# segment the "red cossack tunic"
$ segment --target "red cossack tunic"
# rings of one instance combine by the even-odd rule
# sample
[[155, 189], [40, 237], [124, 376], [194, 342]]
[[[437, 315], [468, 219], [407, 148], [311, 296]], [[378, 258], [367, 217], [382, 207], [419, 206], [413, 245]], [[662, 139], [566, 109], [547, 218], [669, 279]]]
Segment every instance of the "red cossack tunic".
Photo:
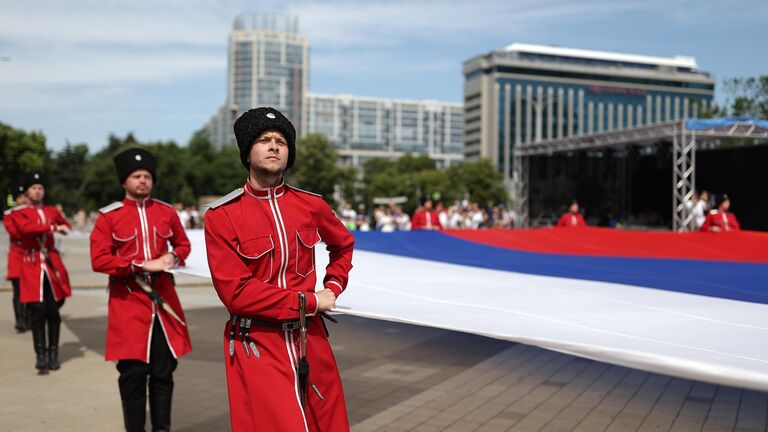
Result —
[[423, 209], [415, 212], [412, 218], [412, 223], [411, 230], [444, 230], [440, 222], [438, 213], [434, 210], [423, 210]]
[[712, 210], [707, 216], [705, 221], [701, 226], [700, 231], [705, 232], [714, 232], [718, 231], [722, 232], [727, 231], [740, 231], [740, 226], [734, 213], [728, 212], [724, 212], [717, 210]]
[[[108, 325], [105, 356], [107, 361], [133, 359], [148, 363], [154, 317], [158, 317], [164, 334], [157, 336], [164, 337], [174, 357], [178, 358], [191, 351], [191, 342], [187, 328], [153, 302], [135, 281], [135, 275], [143, 272], [143, 263], [169, 253], [169, 243], [182, 266], [190, 251], [190, 243], [175, 211], [169, 204], [149, 198], [139, 201], [126, 198], [101, 209], [90, 237], [91, 263], [94, 271], [109, 274], [109, 286]], [[156, 273], [151, 276], [152, 287], [181, 319], [186, 320], [170, 273]]]
[[570, 212], [566, 212], [561, 216], [556, 225], [558, 227], [583, 227], [587, 225], [581, 214], [578, 213], [574, 214]]
[[43, 205], [36, 206], [28, 205], [14, 211], [11, 221], [19, 239], [22, 258], [19, 275], [20, 285], [20, 303], [32, 303], [43, 302], [44, 275], [48, 275], [54, 299], [59, 302], [72, 294], [67, 271], [55, 246], [54, 233], [59, 225], [71, 226], [55, 207]]
[[[339, 296], [347, 285], [355, 240], [320, 196], [284, 185], [259, 191], [247, 184], [212, 204], [204, 217], [208, 262], [215, 288], [221, 300], [231, 314], [267, 321], [297, 320], [298, 316], [298, 291], [307, 292], [307, 311], [312, 313], [317, 311], [315, 260], [315, 247], [323, 240], [331, 257], [322, 285]], [[319, 316], [314, 316], [308, 329], [307, 356], [310, 366], [309, 380], [314, 385], [308, 396], [306, 414], [300, 405], [296, 366], [298, 358], [298, 332], [263, 326], [253, 326], [249, 332], [260, 354], [258, 358], [252, 353], [247, 355], [238, 332], [236, 336], [233, 356], [229, 355], [229, 321], [224, 332], [224, 351], [232, 431], [348, 431], [349, 427], [341, 382], [336, 363]]]
[[7, 210], [4, 212], [3, 223], [5, 228], [9, 235], [9, 249], [7, 259], [7, 271], [6, 278], [7, 280], [18, 279], [20, 275], [23, 255], [21, 245], [22, 243], [21, 238], [12, 220], [14, 216], [14, 212], [26, 207], [26, 205], [21, 205]]

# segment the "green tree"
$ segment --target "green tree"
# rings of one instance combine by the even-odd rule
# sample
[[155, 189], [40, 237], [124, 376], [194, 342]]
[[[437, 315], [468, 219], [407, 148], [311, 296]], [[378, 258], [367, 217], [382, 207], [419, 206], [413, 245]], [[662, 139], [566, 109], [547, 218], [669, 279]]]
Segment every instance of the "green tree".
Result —
[[728, 114], [737, 116], [746, 115], [761, 118], [768, 118], [768, 75], [756, 77], [748, 77], [725, 79], [724, 85], [726, 96], [726, 101], [729, 106], [730, 110]]
[[24, 173], [35, 170], [45, 170], [48, 159], [48, 153], [46, 147], [46, 139], [42, 132], [33, 131], [29, 132], [0, 123], [0, 174], [0, 191], [5, 195], [11, 184], [20, 181]]
[[107, 145], [91, 157], [86, 164], [83, 172], [82, 183], [79, 189], [79, 198], [80, 206], [88, 210], [95, 210], [114, 201], [123, 199], [124, 191], [118, 181], [113, 160], [114, 156], [121, 151], [130, 147], [134, 147], [138, 145], [134, 137], [130, 134], [123, 139], [113, 135], [109, 136]]
[[157, 178], [153, 187], [152, 196], [156, 198], [170, 203], [181, 202], [186, 205], [196, 204], [195, 194], [188, 181], [191, 164], [188, 147], [179, 147], [174, 141], [148, 143], [144, 147], [154, 155], [157, 161]]
[[190, 205], [194, 200], [190, 189], [185, 190], [186, 183], [185, 176], [188, 166], [187, 149], [180, 147], [173, 142], [158, 142], [142, 144], [130, 133], [123, 138], [112, 135], [108, 138], [108, 144], [91, 158], [84, 171], [83, 182], [80, 191], [80, 204], [87, 209], [96, 209], [113, 201], [123, 199], [124, 191], [117, 177], [114, 164], [114, 157], [119, 153], [129, 148], [138, 147], [145, 148], [154, 154], [158, 164], [155, 184], [153, 188], [152, 196], [159, 199], [170, 202], [179, 201], [183, 199]]
[[209, 132], [205, 129], [200, 129], [194, 133], [189, 142], [188, 148], [189, 156], [189, 164], [187, 176], [187, 181], [190, 186], [195, 197], [224, 195], [243, 184], [245, 180], [247, 173], [240, 160], [238, 147], [234, 146], [227, 146], [218, 150], [214, 149], [210, 141]]
[[503, 176], [493, 165], [488, 159], [483, 159], [475, 162], [469, 162], [465, 161], [460, 164], [452, 166], [446, 171], [451, 185], [455, 187], [454, 191], [458, 191], [461, 195], [468, 194], [470, 201], [478, 203], [482, 206], [486, 206], [505, 202], [506, 193], [503, 184]]
[[296, 161], [293, 167], [287, 172], [288, 182], [300, 188], [322, 195], [325, 200], [333, 209], [338, 205], [333, 195], [338, 185], [340, 191], [351, 190], [350, 183], [354, 182], [354, 171], [337, 165], [339, 157], [326, 137], [321, 134], [310, 134], [299, 139], [296, 144]]
[[377, 197], [386, 197], [403, 196], [407, 197], [407, 201], [403, 206], [403, 210], [409, 213], [413, 212], [418, 206], [421, 198], [424, 194], [439, 195], [442, 200], [451, 189], [445, 172], [436, 169], [435, 162], [426, 156], [418, 156], [406, 155], [396, 160], [377, 158], [370, 159], [364, 164], [363, 193], [365, 203], [370, 207], [373, 203], [373, 199]]
[[89, 150], [87, 144], [80, 144], [74, 145], [66, 143], [65, 148], [51, 158], [50, 163], [49, 175], [50, 181], [47, 195], [51, 197], [56, 203], [62, 204], [67, 214], [71, 214], [81, 206], [80, 189], [83, 182], [87, 163]]

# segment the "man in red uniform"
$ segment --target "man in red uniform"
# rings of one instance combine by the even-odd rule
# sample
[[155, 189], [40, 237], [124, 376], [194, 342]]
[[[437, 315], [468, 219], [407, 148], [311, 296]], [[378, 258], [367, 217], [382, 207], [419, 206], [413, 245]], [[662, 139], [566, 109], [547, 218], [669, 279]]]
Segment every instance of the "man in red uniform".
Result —
[[412, 223], [411, 230], [435, 230], [442, 231], [443, 228], [440, 222], [438, 213], [433, 208], [433, 204], [432, 199], [428, 196], [421, 197], [421, 208], [415, 212], [412, 218]]
[[14, 212], [26, 208], [28, 202], [22, 186], [12, 186], [11, 190], [16, 206], [4, 212], [3, 223], [5, 228], [9, 235], [9, 247], [7, 263], [7, 272], [6, 279], [11, 282], [13, 289], [13, 304], [15, 320], [15, 328], [17, 332], [22, 333], [28, 330], [28, 325], [26, 311], [26, 305], [20, 302], [20, 292], [19, 275], [22, 262], [23, 250], [21, 246], [22, 240], [12, 221], [14, 217]]
[[[42, 374], [59, 369], [58, 348], [61, 319], [58, 311], [71, 292], [67, 271], [55, 246], [54, 233], [68, 234], [71, 226], [55, 207], [42, 204], [45, 193], [42, 174], [38, 173], [30, 173], [24, 177], [23, 188], [30, 204], [13, 212], [12, 225], [17, 234], [22, 252], [22, 262], [19, 273], [20, 291], [20, 302], [26, 305], [33, 337], [33, 342], [36, 355], [36, 369]], [[46, 345], [46, 321], [48, 330], [48, 342]]]
[[740, 226], [736, 217], [734, 214], [728, 211], [730, 207], [730, 201], [727, 194], [720, 194], [716, 200], [716, 208], [710, 211], [700, 229], [703, 232], [717, 232], [738, 231], [740, 230]]
[[558, 227], [581, 227], [588, 226], [579, 211], [579, 203], [575, 200], [570, 203], [568, 212], [565, 213], [561, 216], [556, 225]]
[[[176, 293], [172, 275], [164, 271], [183, 263], [190, 252], [190, 243], [176, 213], [171, 205], [149, 197], [156, 179], [156, 160], [150, 152], [136, 148], [126, 150], [114, 157], [119, 180], [126, 192], [125, 199], [101, 208], [90, 238], [91, 260], [93, 271], [109, 274], [109, 292], [108, 325], [105, 357], [108, 361], [117, 360], [118, 380], [126, 431], [144, 431], [146, 418], [147, 380], [149, 376], [149, 400], [151, 421], [154, 431], [165, 431], [170, 429], [174, 371], [177, 365], [177, 359], [191, 351], [191, 344], [182, 309]], [[151, 289], [151, 294], [145, 291], [142, 285]], [[168, 313], [168, 306], [174, 313]], [[169, 242], [173, 249], [169, 251]]]
[[[210, 204], [205, 219], [205, 230], [208, 261], [215, 289], [231, 315], [224, 332], [224, 351], [232, 428], [233, 432], [250, 431], [348, 431], [349, 427], [341, 381], [320, 313], [335, 307], [335, 299], [346, 289], [351, 263], [354, 239], [321, 196], [286, 185], [283, 181], [283, 173], [294, 164], [295, 156], [295, 129], [288, 119], [275, 109], [263, 107], [249, 110], [236, 120], [234, 127], [242, 164], [250, 171], [245, 186]], [[303, 394], [299, 381], [298, 323], [300, 298], [305, 298], [307, 314], [311, 315], [308, 327], [306, 356], [310, 366], [306, 406], [302, 407]], [[322, 290], [315, 293], [315, 246], [321, 241], [325, 242], [330, 255]]]

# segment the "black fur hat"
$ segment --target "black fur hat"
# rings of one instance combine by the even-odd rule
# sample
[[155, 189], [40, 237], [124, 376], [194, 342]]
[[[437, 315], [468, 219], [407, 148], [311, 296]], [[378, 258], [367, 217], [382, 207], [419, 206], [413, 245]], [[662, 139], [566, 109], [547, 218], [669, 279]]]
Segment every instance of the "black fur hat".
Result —
[[22, 192], [26, 192], [32, 185], [38, 184], [45, 185], [44, 178], [40, 172], [29, 172], [24, 175], [21, 186], [22, 186]]
[[287, 168], [292, 167], [295, 161], [295, 150], [296, 132], [292, 123], [279, 110], [269, 107], [260, 107], [251, 109], [240, 116], [234, 123], [234, 131], [236, 139], [240, 152], [241, 161], [245, 168], [249, 168], [248, 158], [254, 141], [264, 132], [270, 130], [277, 130], [284, 136], [288, 144], [288, 148], [289, 152], [288, 157]]
[[122, 152], [115, 156], [114, 161], [120, 184], [123, 184], [128, 176], [135, 171], [139, 169], [144, 169], [150, 172], [154, 181], [156, 181], [156, 171], [157, 163], [155, 157], [147, 150], [140, 148], [131, 148]]
[[14, 197], [16, 197], [24, 193], [25, 189], [23, 185], [22, 184], [17, 182], [14, 182], [9, 185], [9, 194], [13, 196]]

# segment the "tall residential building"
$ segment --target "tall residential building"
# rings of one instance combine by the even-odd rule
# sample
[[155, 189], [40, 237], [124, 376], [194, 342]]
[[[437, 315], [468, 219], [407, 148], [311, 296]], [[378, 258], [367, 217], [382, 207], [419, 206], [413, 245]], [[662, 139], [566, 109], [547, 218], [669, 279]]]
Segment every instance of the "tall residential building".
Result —
[[699, 71], [696, 59], [689, 57], [657, 57], [514, 43], [504, 48], [474, 57], [464, 62], [464, 154], [467, 159], [490, 158], [507, 175], [511, 175], [515, 144], [538, 142], [619, 129], [639, 127], [697, 115], [712, 107], [715, 81], [709, 74]]
[[307, 98], [307, 133], [320, 133], [327, 136], [345, 164], [360, 167], [369, 159], [375, 157], [397, 158], [408, 153], [427, 155], [442, 167], [463, 161], [463, 109], [461, 104], [432, 101], [402, 100], [360, 97], [345, 95], [331, 95], [309, 94]]
[[253, 107], [270, 106], [277, 108], [293, 122], [300, 136], [304, 132], [306, 125], [306, 109], [304, 103], [308, 85], [309, 57], [309, 45], [307, 39], [298, 33], [298, 17], [268, 14], [247, 13], [239, 15], [235, 20], [229, 39], [227, 94], [226, 102], [209, 121], [206, 126], [216, 147], [221, 147], [234, 142], [232, 127], [235, 117]]

